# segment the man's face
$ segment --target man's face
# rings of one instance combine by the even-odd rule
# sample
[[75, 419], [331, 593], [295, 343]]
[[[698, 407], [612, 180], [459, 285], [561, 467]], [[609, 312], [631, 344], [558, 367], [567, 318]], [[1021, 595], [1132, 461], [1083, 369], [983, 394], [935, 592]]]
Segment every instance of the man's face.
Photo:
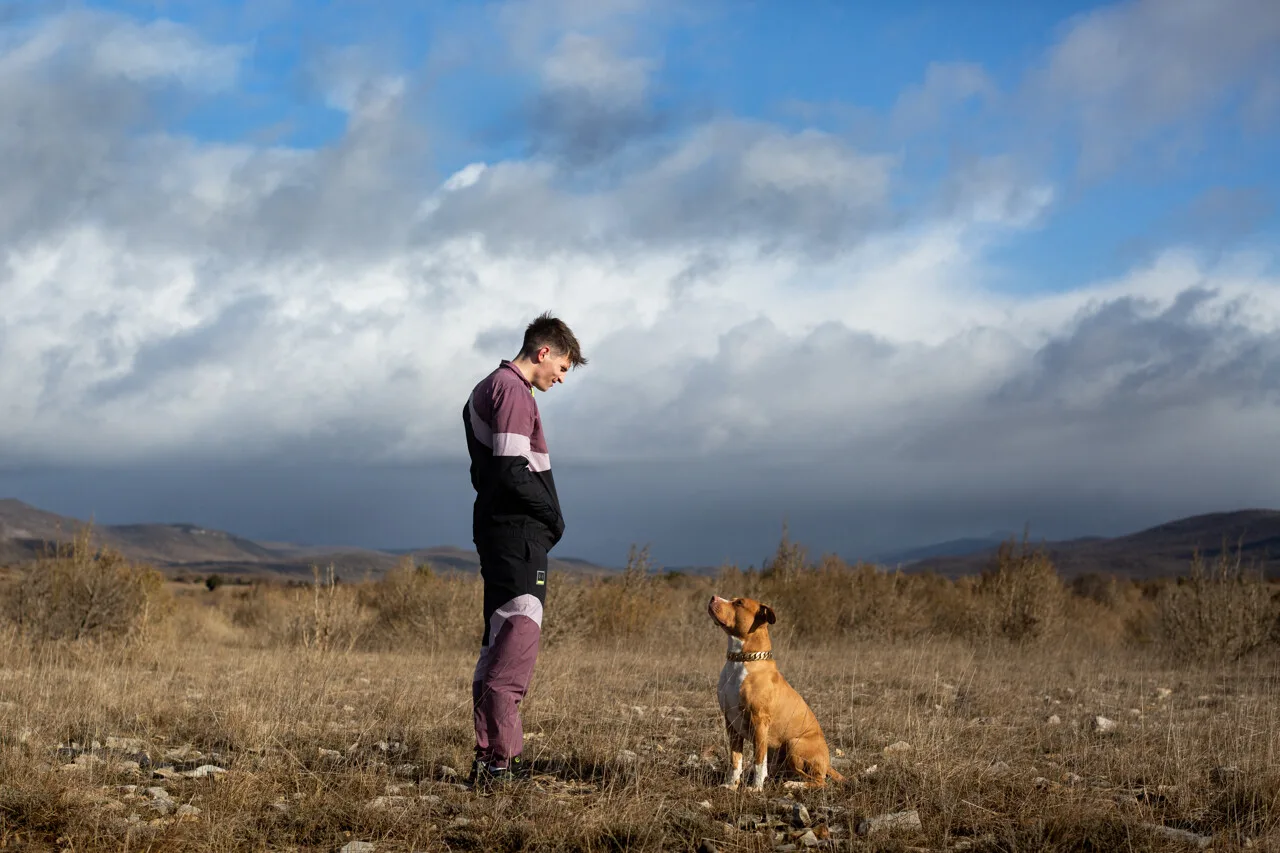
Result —
[[548, 347], [543, 347], [539, 349], [531, 381], [535, 388], [546, 393], [554, 384], [563, 382], [571, 366], [570, 357], [566, 354], [557, 354]]

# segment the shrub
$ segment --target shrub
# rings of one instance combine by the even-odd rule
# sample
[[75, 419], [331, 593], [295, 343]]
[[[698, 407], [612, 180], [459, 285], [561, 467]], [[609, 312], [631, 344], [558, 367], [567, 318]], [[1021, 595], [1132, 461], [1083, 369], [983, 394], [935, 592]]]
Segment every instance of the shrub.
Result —
[[24, 635], [37, 640], [87, 640], [128, 638], [143, 633], [164, 615], [163, 577], [152, 568], [130, 562], [120, 553], [108, 548], [95, 550], [91, 543], [91, 530], [87, 527], [69, 543], [60, 543], [23, 572], [13, 594], [8, 599], [9, 617]]
[[665, 634], [678, 633], [699, 617], [699, 611], [692, 606], [679, 578], [669, 579], [655, 572], [647, 546], [637, 549], [634, 543], [629, 549], [626, 567], [620, 575], [606, 578], [558, 578], [548, 595], [548, 616], [543, 628], [549, 641], [558, 642], [572, 638], [591, 640], [632, 639], [655, 635], [659, 629]]
[[1030, 549], [1025, 540], [1018, 547], [1011, 541], [1003, 543], [998, 550], [994, 565], [981, 575], [975, 590], [979, 634], [987, 638], [1002, 638], [1012, 642], [1034, 641], [1054, 634], [1061, 628], [1067, 593], [1048, 555], [1041, 550]]
[[1234, 557], [1225, 546], [1214, 563], [1208, 564], [1198, 551], [1193, 557], [1189, 575], [1163, 588], [1157, 596], [1157, 632], [1165, 652], [1176, 661], [1205, 663], [1237, 660], [1266, 644], [1277, 620], [1277, 607], [1271, 587], [1259, 573], [1243, 568], [1239, 548]]
[[361, 606], [357, 591], [342, 587], [331, 563], [324, 571], [313, 565], [313, 583], [307, 592], [295, 591], [289, 610], [289, 620], [286, 635], [289, 642], [318, 652], [350, 651], [361, 641], [369, 627], [369, 615]]
[[363, 590], [362, 602], [374, 612], [373, 620], [361, 643], [362, 648], [375, 649], [405, 647], [434, 650], [478, 647], [482, 633], [482, 585], [477, 578], [459, 578], [438, 575], [429, 564], [415, 564], [411, 557], [406, 557], [381, 579]]

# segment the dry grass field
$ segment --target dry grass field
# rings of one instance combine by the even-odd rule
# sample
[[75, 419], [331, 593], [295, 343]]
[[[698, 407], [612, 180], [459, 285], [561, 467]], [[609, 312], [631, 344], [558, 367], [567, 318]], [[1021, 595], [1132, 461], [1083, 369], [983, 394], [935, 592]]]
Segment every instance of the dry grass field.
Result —
[[[0, 632], [0, 850], [584, 850], [1280, 850], [1280, 696], [1274, 589], [1231, 566], [1200, 567], [1188, 582], [1141, 587], [1098, 579], [1066, 588], [1040, 556], [1010, 548], [981, 580], [900, 577], [828, 559], [811, 564], [787, 541], [764, 572], [724, 571], [718, 579], [651, 575], [638, 554], [629, 573], [610, 581], [553, 579], [543, 648], [523, 713], [535, 779], [513, 790], [480, 795], [461, 786], [471, 755], [470, 678], [480, 631], [478, 581], [405, 566], [376, 583], [282, 588], [162, 584], [145, 569], [95, 554], [83, 543], [1, 583], [7, 614]], [[703, 611], [710, 591], [766, 599], [776, 608], [775, 649], [781, 670], [816, 711], [846, 782], [821, 791], [790, 792], [772, 772], [764, 793], [721, 789], [727, 748], [714, 693], [726, 641]]]

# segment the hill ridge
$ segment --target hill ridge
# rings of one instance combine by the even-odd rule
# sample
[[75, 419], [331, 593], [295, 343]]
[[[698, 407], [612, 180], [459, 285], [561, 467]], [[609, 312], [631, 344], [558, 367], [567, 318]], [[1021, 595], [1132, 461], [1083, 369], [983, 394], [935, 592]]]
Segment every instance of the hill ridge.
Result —
[[[93, 544], [114, 548], [133, 561], [149, 563], [169, 575], [186, 573], [239, 575], [310, 579], [313, 565], [334, 565], [337, 575], [350, 579], [382, 576], [407, 556], [449, 570], [477, 572], [480, 564], [476, 552], [448, 545], [391, 550], [351, 546], [302, 546], [284, 542], [259, 542], [230, 532], [186, 521], [173, 523], [92, 524]], [[0, 566], [28, 562], [41, 556], [47, 543], [68, 541], [90, 523], [73, 517], [56, 514], [11, 497], [0, 499]], [[610, 569], [579, 558], [549, 558], [552, 569], [582, 574], [611, 573]]]

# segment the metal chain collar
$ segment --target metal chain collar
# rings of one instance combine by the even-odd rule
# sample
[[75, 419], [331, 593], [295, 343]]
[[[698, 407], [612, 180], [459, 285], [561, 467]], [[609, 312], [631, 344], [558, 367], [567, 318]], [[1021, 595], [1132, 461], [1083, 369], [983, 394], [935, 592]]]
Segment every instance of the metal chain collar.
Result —
[[771, 651], [727, 653], [727, 660], [731, 662], [749, 662], [773, 659], [773, 652]]

